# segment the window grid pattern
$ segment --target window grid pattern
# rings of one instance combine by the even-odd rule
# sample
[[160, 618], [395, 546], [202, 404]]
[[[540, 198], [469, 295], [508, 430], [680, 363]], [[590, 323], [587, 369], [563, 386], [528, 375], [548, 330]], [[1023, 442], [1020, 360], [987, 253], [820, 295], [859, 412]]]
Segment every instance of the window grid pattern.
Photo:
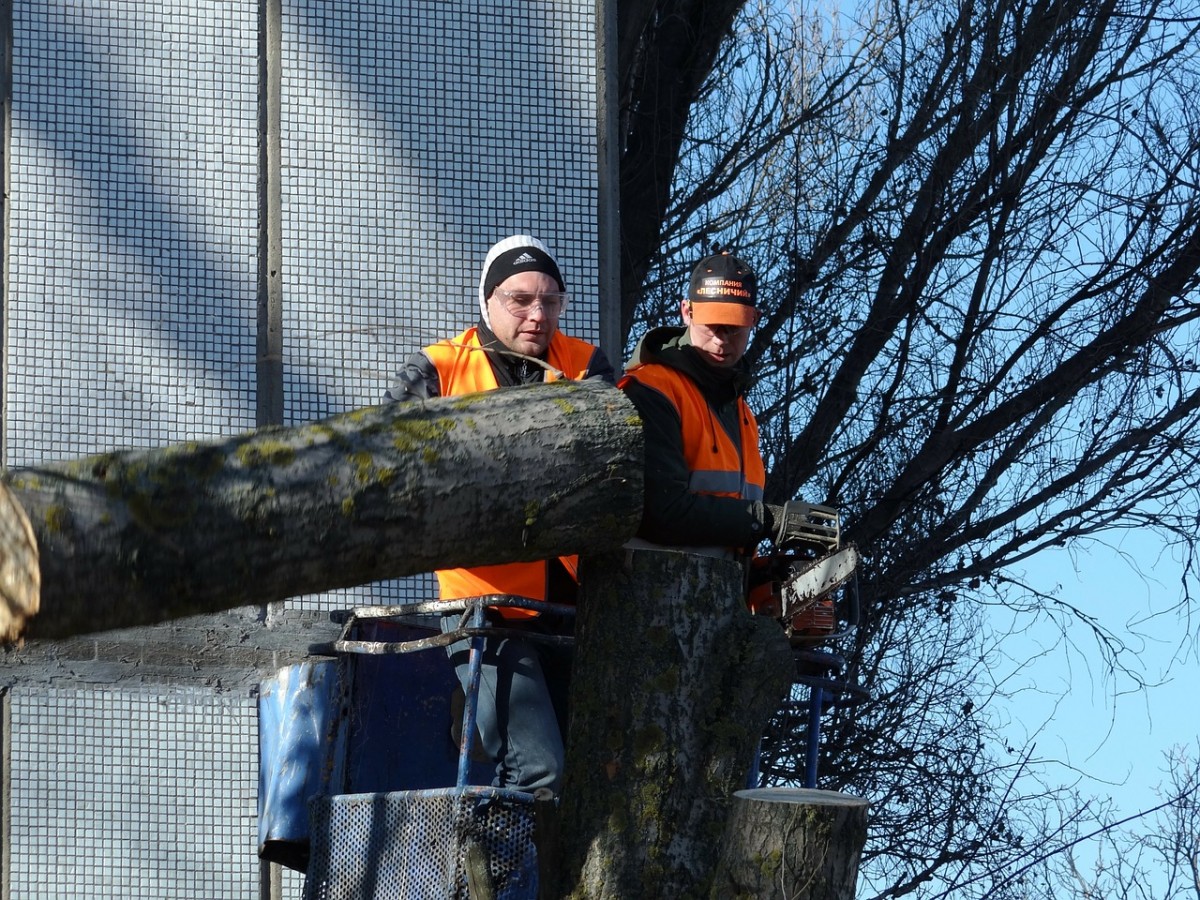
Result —
[[201, 689], [128, 691], [38, 689], [15, 691], [11, 703], [12, 753], [11, 784], [12, 896], [36, 900], [115, 900], [219, 897], [256, 899], [258, 864], [256, 856], [257, 740], [256, 704], [250, 698], [236, 698]]
[[235, 433], [254, 427], [257, 254], [257, 6], [253, 3], [147, 4], [134, 0], [79, 4], [33, 0], [13, 5], [13, 89], [10, 158], [9, 289], [6, 319], [6, 461], [10, 465], [25, 465], [122, 447], [148, 446]]
[[[12, 4], [12, 128], [8, 147], [8, 288], [4, 312], [4, 464], [15, 467], [116, 449], [220, 438], [255, 427], [259, 283], [259, 6], [258, 0], [90, 0], [27, 0]], [[283, 5], [282, 207], [285, 425], [306, 422], [378, 400], [404, 356], [475, 322], [479, 266], [490, 243], [514, 231], [536, 233], [555, 249], [573, 297], [563, 328], [597, 341], [595, 11], [593, 2], [328, 2]], [[252, 699], [149, 681], [140, 690], [114, 690], [76, 675], [74, 691], [37, 685], [12, 668], [4, 673], [10, 692], [10, 894], [22, 898], [241, 898], [261, 895], [256, 851], [257, 726]], [[433, 596], [434, 580], [428, 576], [287, 602], [300, 608], [340, 609], [362, 602], [406, 602]], [[302, 876], [284, 871], [283, 896], [298, 896]]]

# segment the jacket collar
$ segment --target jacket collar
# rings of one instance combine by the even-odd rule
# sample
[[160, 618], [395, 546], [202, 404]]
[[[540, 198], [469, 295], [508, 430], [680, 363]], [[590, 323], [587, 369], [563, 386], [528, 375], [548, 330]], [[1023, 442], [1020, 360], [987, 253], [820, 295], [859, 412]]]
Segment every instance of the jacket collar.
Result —
[[753, 381], [748, 365], [744, 358], [731, 368], [720, 368], [707, 364], [692, 345], [687, 328], [678, 326], [665, 326], [653, 329], [646, 333], [638, 343], [626, 369], [645, 363], [657, 363], [681, 372], [689, 377], [706, 393], [724, 399], [729, 399], [746, 393]]
[[[489, 351], [488, 356], [500, 386], [513, 386], [544, 381], [545, 368], [532, 362], [527, 358], [509, 351], [494, 334], [481, 318], [476, 327], [480, 345]], [[549, 353], [549, 344], [547, 350], [539, 358], [545, 360]], [[557, 330], [551, 339], [551, 345], [558, 338]]]

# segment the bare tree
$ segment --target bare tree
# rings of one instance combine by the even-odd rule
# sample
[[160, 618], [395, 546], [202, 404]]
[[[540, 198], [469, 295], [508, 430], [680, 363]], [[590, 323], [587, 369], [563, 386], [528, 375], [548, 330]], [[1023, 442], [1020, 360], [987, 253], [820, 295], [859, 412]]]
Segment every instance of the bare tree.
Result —
[[[755, 395], [774, 501], [800, 496], [840, 505], [863, 556], [861, 595], [866, 615], [847, 654], [874, 700], [839, 712], [827, 734], [824, 785], [869, 794], [876, 803], [869, 847], [879, 896], [1033, 896], [1035, 875], [1022, 862], [1033, 840], [1066, 852], [1069, 832], [1097, 814], [1089, 799], [1053, 782], [1032, 747], [1005, 748], [998, 736], [988, 642], [981, 643], [979, 611], [987, 604], [1018, 606], [1081, 623], [1095, 638], [1093, 654], [1106, 665], [1122, 667], [1126, 644], [1087, 616], [1020, 582], [1019, 565], [1041, 551], [1125, 528], [1153, 529], [1195, 577], [1200, 514], [1200, 371], [1196, 351], [1200, 257], [1200, 20], [1181, 2], [991, 0], [825, 6], [815, 3], [703, 4], [665, 1], [622, 6], [622, 282], [625, 325], [671, 320], [691, 261], [714, 247], [730, 247], [757, 266], [767, 307], [749, 354], [760, 375]], [[798, 730], [779, 732], [767, 770], [782, 780], [795, 771]], [[1184, 582], [1180, 610], [1192, 600]]]
[[[1200, 771], [1196, 747], [1176, 746], [1163, 755], [1165, 782], [1159, 790], [1157, 802], [1142, 813], [1119, 822], [1103, 815], [1094, 834], [1080, 836], [1094, 839], [1085, 844], [1079, 837], [1068, 851], [1047, 860], [1049, 870], [1044, 877], [1052, 880], [1066, 900], [1100, 898], [1119, 900], [1197, 900], [1200, 896]], [[1136, 830], [1130, 828], [1131, 821], [1137, 824]]]

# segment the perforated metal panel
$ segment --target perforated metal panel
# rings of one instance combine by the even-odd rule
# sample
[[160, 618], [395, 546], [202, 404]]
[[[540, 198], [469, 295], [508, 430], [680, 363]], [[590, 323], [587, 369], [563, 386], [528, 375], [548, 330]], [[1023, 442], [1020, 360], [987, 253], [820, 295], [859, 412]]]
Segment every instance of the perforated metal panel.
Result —
[[[489, 244], [513, 231], [533, 231], [554, 246], [574, 296], [563, 328], [589, 340], [598, 337], [595, 0], [532, 0], [515, 5], [489, 0], [285, 0], [277, 5], [254, 0], [21, 0], [10, 5], [11, 119], [6, 146], [7, 292], [3, 299], [3, 463], [18, 467], [116, 449], [218, 439], [254, 428], [259, 414], [265, 233], [278, 242], [282, 373], [272, 387], [283, 400], [282, 422], [294, 425], [376, 401], [407, 354], [473, 323], [479, 266]], [[255, 672], [210, 669], [233, 648], [253, 648], [264, 623], [240, 631], [219, 624], [191, 651], [140, 648], [137, 635], [105, 636], [57, 655], [40, 675], [15, 651], [0, 676], [11, 702], [8, 895], [23, 900], [113, 897], [122, 900], [257, 900], [264, 892], [255, 846], [257, 734], [254, 696], [230, 683], [255, 680]], [[264, 10], [280, 15], [280, 171], [265, 172], [260, 150], [268, 140], [260, 95]], [[276, 604], [287, 611], [318, 614], [367, 602], [430, 599], [435, 589], [429, 575]], [[278, 185], [281, 221], [268, 221], [262, 188]], [[297, 876], [284, 872], [284, 896], [299, 896]]]
[[598, 336], [596, 241], [596, 24], [594, 3], [533, 0], [513, 4], [487, 0], [411, 0], [328, 0], [282, 4], [282, 248], [284, 271], [285, 423], [306, 422], [379, 400], [406, 355], [474, 324], [479, 316], [478, 282], [488, 246], [511, 233], [528, 232], [544, 238], [556, 252], [572, 298], [562, 327], [577, 337], [595, 341]]
[[497, 900], [537, 900], [538, 885], [532, 804], [509, 792], [502, 796], [490, 790], [455, 790], [346, 795], [314, 800], [311, 807], [312, 849], [303, 900], [465, 900], [469, 899], [466, 865], [467, 852], [481, 853]]
[[129, 900], [133, 898], [254, 898], [258, 867], [254, 856], [255, 762], [255, 709], [249, 698], [223, 695], [204, 688], [103, 690], [78, 688], [21, 690], [11, 703], [11, 896], [23, 900]]
[[144, 3], [139, 0], [101, 0], [85, 3], [26, 0], [12, 4], [12, 119], [6, 191], [10, 243], [5, 321], [5, 463], [18, 466], [123, 447], [138, 447], [238, 433], [254, 426], [257, 210], [257, 3], [215, 2]]

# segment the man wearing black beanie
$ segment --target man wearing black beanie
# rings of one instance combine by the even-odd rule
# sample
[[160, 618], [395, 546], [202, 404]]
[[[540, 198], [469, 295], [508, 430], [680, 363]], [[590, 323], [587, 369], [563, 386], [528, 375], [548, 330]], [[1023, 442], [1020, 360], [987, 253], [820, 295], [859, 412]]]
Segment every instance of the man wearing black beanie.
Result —
[[[615, 380], [612, 366], [597, 346], [563, 334], [557, 326], [568, 301], [565, 282], [553, 253], [543, 242], [529, 235], [513, 235], [493, 245], [484, 260], [479, 285], [480, 321], [454, 338], [434, 344], [411, 356], [385, 394], [386, 401], [422, 400], [565, 378]], [[532, 792], [543, 787], [557, 792], [561, 783], [567, 690], [570, 671], [570, 651], [518, 637], [486, 637], [477, 712], [479, 732], [484, 749], [496, 763], [495, 786]], [[447, 600], [501, 594], [560, 604], [575, 603], [577, 557], [559, 559], [437, 571], [440, 599]], [[533, 632], [570, 633], [571, 625], [523, 608], [491, 607], [487, 618], [505, 628]], [[460, 679], [466, 688], [469, 641], [461, 640], [447, 648]], [[459, 616], [445, 616], [442, 630], [457, 628]]]

